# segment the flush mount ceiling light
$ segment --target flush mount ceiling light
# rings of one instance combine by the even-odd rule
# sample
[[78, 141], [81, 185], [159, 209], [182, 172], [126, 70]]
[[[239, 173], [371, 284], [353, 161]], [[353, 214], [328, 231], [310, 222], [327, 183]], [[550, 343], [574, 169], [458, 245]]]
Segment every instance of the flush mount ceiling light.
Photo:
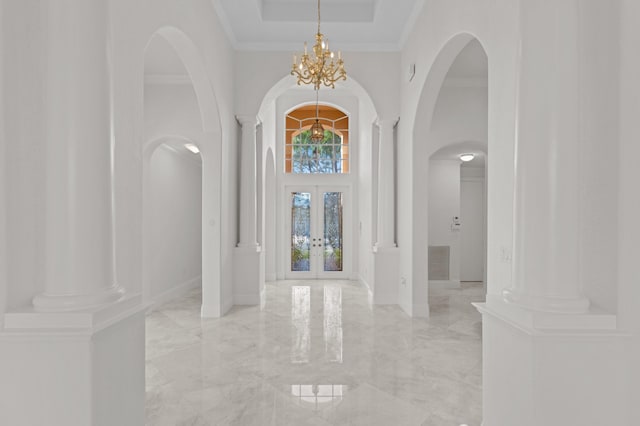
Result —
[[323, 83], [327, 87], [335, 88], [335, 83], [340, 80], [346, 80], [346, 72], [344, 69], [340, 50], [338, 53], [337, 62], [334, 58], [334, 53], [329, 50], [328, 40], [324, 40], [324, 36], [320, 31], [320, 0], [318, 0], [318, 25], [315, 44], [312, 49], [313, 53], [313, 57], [307, 53], [307, 42], [304, 43], [304, 51], [298, 64], [296, 55], [293, 56], [293, 62], [291, 75], [296, 76], [298, 85], [305, 84], [313, 84], [317, 91]]
[[462, 154], [459, 156], [460, 160], [464, 162], [468, 162], [474, 159], [475, 155], [476, 154], [469, 153], [465, 153], [467, 154]]
[[316, 114], [315, 123], [311, 127], [310, 132], [311, 130], [311, 139], [316, 143], [321, 142], [324, 138], [324, 129], [319, 120], [319, 111], [318, 96], [320, 90], [316, 89]]
[[195, 145], [191, 143], [188, 143], [184, 145], [186, 149], [187, 149], [193, 153], [193, 154], [197, 154], [200, 152], [199, 148]]

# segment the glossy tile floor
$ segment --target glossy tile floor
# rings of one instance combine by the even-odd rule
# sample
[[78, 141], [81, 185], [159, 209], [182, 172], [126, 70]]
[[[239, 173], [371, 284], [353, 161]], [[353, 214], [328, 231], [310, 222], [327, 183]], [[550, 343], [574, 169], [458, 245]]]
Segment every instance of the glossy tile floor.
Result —
[[483, 300], [482, 285], [464, 283], [461, 289], [436, 291], [430, 296], [432, 317], [429, 321], [409, 318], [397, 306], [369, 307], [366, 290], [359, 283], [348, 281], [283, 281], [268, 284], [263, 306], [236, 307], [222, 319], [201, 320], [199, 316], [200, 292], [194, 292], [181, 299], [162, 306], [147, 316], [147, 425], [373, 425], [480, 426], [481, 419], [481, 317], [469, 303]]

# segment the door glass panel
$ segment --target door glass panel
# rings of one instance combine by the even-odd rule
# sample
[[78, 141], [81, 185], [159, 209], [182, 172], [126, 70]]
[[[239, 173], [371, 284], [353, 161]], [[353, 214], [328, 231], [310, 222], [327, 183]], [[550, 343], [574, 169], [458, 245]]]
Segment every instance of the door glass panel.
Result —
[[310, 243], [311, 221], [311, 194], [303, 192], [292, 192], [291, 197], [291, 271], [310, 271]]
[[341, 192], [325, 192], [323, 201], [324, 203], [324, 251], [323, 255], [324, 261], [324, 271], [343, 271], [343, 265], [343, 201]]

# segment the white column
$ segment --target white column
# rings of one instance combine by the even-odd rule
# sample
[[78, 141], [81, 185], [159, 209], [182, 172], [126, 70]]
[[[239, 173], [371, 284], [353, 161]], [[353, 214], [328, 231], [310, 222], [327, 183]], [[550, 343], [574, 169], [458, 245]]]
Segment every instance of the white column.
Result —
[[257, 248], [257, 195], [256, 184], [257, 180], [256, 146], [257, 141], [256, 136], [258, 121], [256, 116], [238, 116], [237, 118], [242, 127], [242, 131], [240, 193], [241, 197], [240, 208], [240, 240], [237, 246], [240, 248]]
[[72, 310], [114, 301], [121, 296], [121, 290], [114, 283], [112, 227], [112, 197], [111, 190], [112, 158], [108, 8], [103, 0], [57, 0], [47, 5], [46, 58], [47, 62], [46, 83], [46, 135], [47, 139], [46, 160], [46, 264], [45, 291], [33, 299], [34, 306], [41, 310]]
[[395, 204], [394, 191], [394, 147], [393, 145], [395, 120], [378, 120], [379, 138], [378, 172], [377, 229], [377, 241], [375, 245], [376, 249], [396, 247], [394, 236], [394, 226], [395, 222], [394, 213]]
[[580, 144], [579, 121], [578, 0], [561, 0], [552, 2], [521, 2], [522, 28], [521, 53], [519, 71], [519, 92], [517, 102], [517, 130], [514, 222], [513, 288], [505, 291], [505, 297], [508, 301], [541, 311], [575, 313], [588, 311], [589, 302], [582, 293], [579, 278], [579, 246], [580, 200], [579, 172]]

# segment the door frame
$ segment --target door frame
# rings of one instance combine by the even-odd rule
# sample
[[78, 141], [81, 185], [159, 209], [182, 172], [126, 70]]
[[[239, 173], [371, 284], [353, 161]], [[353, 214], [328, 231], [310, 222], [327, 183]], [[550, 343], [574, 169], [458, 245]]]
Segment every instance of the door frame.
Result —
[[[281, 248], [281, 255], [285, 263], [285, 279], [350, 279], [352, 273], [354, 250], [352, 236], [352, 226], [351, 185], [345, 184], [285, 184], [284, 189], [283, 212], [286, 212], [283, 231], [284, 243]], [[320, 199], [319, 195], [325, 192], [341, 192], [343, 196], [343, 249], [343, 271], [325, 271], [318, 268], [314, 271], [312, 266], [310, 271], [291, 271], [291, 199], [290, 194], [293, 192], [304, 192], [311, 193], [311, 207], [319, 217], [322, 207], [314, 201]], [[314, 218], [314, 212], [312, 211], [312, 221]], [[317, 216], [315, 220], [323, 220]]]

